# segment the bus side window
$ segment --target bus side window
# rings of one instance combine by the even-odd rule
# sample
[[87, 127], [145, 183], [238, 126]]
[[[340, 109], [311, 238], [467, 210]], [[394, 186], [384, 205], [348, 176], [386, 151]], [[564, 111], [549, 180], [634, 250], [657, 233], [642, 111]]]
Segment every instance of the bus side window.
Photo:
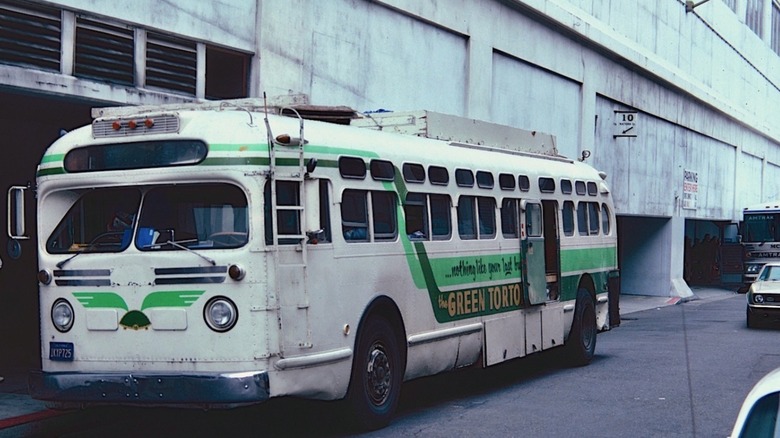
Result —
[[588, 217], [588, 209], [587, 202], [581, 201], [583, 202], [578, 202], [577, 209], [577, 219], [578, 231], [579, 235], [588, 235], [588, 226], [587, 221]]
[[458, 221], [458, 230], [460, 238], [466, 240], [477, 239], [476, 221], [475, 198], [474, 196], [469, 196], [463, 195], [459, 197], [457, 209]]
[[569, 236], [573, 236], [574, 232], [574, 206], [572, 201], [565, 201], [563, 205], [562, 218], [564, 235]]
[[526, 229], [528, 237], [538, 237], [542, 236], [542, 214], [541, 205], [536, 203], [528, 203], [526, 206]]
[[589, 202], [588, 205], [589, 218], [588, 222], [590, 235], [598, 235], [599, 233], [600, 220], [599, 219], [599, 204], [595, 202]]
[[371, 191], [373, 229], [375, 240], [395, 240], [397, 233], [396, 206], [396, 194], [393, 192]]
[[406, 232], [409, 238], [413, 240], [427, 240], [429, 236], [428, 228], [427, 195], [420, 193], [408, 193], [404, 205]]
[[432, 238], [435, 240], [446, 240], [450, 238], [452, 233], [451, 220], [451, 203], [449, 195], [440, 195], [430, 194], [430, 209]]
[[518, 205], [517, 199], [504, 198], [502, 201], [501, 213], [502, 233], [505, 238], [515, 238], [519, 237], [518, 224], [517, 204]]
[[342, 193], [341, 210], [342, 232], [346, 241], [368, 241], [368, 226], [367, 203], [367, 192], [362, 190], [357, 190], [347, 189]]
[[479, 224], [479, 239], [490, 239], [495, 237], [496, 233], [496, 222], [495, 211], [496, 207], [495, 200], [489, 197], [478, 197], [477, 200], [478, 204]]
[[322, 231], [318, 237], [319, 242], [331, 242], [332, 240], [331, 232], [330, 213], [329, 185], [328, 181], [323, 179], [319, 182], [320, 202], [320, 224]]
[[[283, 207], [288, 206], [297, 206], [301, 205], [299, 187], [298, 183], [291, 181], [276, 181], [276, 198], [277, 206]], [[280, 235], [295, 235], [301, 233], [300, 223], [300, 211], [279, 209], [278, 208], [276, 220], [277, 233]], [[267, 182], [264, 188], [264, 206], [265, 228], [265, 236], [266, 244], [271, 245], [273, 241], [272, 231], [275, 224], [271, 212], [271, 182]], [[297, 244], [300, 240], [298, 239], [286, 238], [278, 240], [280, 244]]]
[[[292, 181], [276, 181], [277, 192], [276, 199], [278, 206], [300, 206], [300, 200], [299, 183]], [[277, 210], [278, 226], [278, 233], [287, 235], [300, 234], [300, 211], [288, 210]]]
[[604, 235], [609, 235], [610, 231], [610, 211], [606, 203], [602, 204], [602, 231]]

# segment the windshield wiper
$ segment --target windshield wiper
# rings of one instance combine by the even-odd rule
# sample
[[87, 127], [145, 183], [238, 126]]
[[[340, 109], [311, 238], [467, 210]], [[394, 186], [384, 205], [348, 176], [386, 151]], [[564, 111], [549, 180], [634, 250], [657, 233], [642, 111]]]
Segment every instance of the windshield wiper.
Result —
[[56, 264], [57, 269], [62, 269], [65, 264], [66, 264], [73, 259], [81, 254], [86, 251], [79, 251], [74, 254], [66, 259], [61, 261]]
[[[209, 263], [213, 266], [216, 266], [216, 261], [193, 250], [172, 240], [169, 240], [164, 243], [189, 252], [196, 255]], [[190, 240], [181, 241], [182, 243], [193, 242], [198, 242], [194, 239]]]
[[56, 266], [58, 269], [62, 269], [67, 263], [76, 257], [86, 252], [90, 252], [94, 249], [101, 245], [99, 239], [102, 235], [97, 237], [80, 251], [77, 252], [68, 258], [57, 263]]

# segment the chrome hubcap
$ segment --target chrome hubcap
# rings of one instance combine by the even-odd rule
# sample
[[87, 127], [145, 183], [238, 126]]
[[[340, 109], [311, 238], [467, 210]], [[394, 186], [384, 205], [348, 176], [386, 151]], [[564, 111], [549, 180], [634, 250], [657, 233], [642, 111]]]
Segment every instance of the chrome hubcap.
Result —
[[366, 372], [366, 389], [371, 400], [377, 406], [382, 405], [387, 399], [390, 393], [392, 371], [390, 365], [389, 359], [385, 352], [384, 348], [381, 344], [375, 343], [370, 350], [369, 355]]

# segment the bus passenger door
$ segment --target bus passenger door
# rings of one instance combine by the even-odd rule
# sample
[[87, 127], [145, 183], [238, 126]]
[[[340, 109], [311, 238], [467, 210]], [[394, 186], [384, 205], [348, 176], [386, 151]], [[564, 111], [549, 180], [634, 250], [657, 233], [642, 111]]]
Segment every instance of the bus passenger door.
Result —
[[542, 205], [537, 201], [522, 201], [522, 215], [524, 235], [521, 242], [521, 248], [523, 264], [523, 273], [525, 294], [528, 298], [528, 304], [533, 305], [545, 303], [547, 299], [545, 268], [545, 241], [543, 231], [543, 216]]
[[549, 200], [542, 201], [543, 219], [543, 231], [545, 251], [545, 263], [544, 268], [545, 274], [546, 296], [546, 301], [558, 301], [560, 298], [560, 244], [558, 232], [558, 205], [556, 201]]

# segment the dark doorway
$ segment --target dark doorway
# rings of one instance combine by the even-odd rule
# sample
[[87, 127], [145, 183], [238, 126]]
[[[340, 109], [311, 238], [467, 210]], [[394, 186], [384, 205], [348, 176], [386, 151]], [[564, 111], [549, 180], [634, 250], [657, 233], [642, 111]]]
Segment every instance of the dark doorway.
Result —
[[[37, 167], [46, 148], [59, 137], [62, 130], [70, 130], [82, 125], [91, 123], [90, 108], [97, 105], [75, 100], [0, 89], [0, 130], [3, 134], [0, 141], [3, 157], [0, 161], [0, 186], [5, 200], [10, 186], [27, 185], [34, 187]], [[0, 308], [4, 312], [0, 322], [0, 370], [10, 367], [19, 368], [38, 368], [40, 364], [38, 295], [37, 286], [37, 257], [35, 208], [36, 200], [31, 190], [25, 200], [26, 230], [30, 239], [19, 241], [18, 252], [10, 249], [7, 228], [7, 213], [0, 215], [0, 227], [4, 230], [0, 239], [0, 259], [2, 263], [0, 270]]]

